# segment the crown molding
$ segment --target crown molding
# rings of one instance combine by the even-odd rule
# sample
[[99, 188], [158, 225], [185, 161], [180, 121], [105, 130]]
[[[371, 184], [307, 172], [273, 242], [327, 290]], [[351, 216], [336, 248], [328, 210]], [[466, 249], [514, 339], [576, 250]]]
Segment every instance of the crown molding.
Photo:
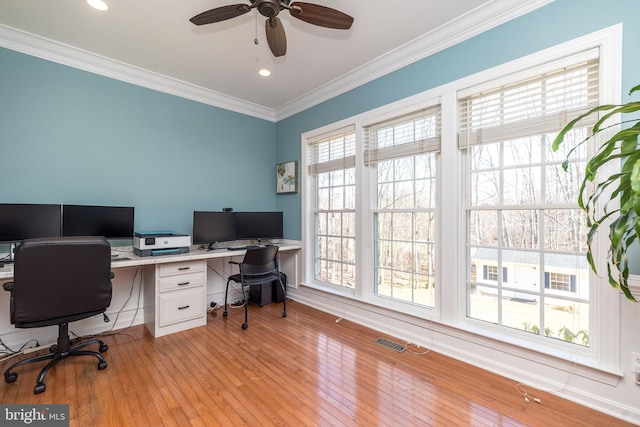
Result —
[[552, 2], [554, 0], [528, 0], [524, 1], [504, 0], [494, 0], [386, 54], [379, 57], [276, 109], [268, 108], [147, 70], [0, 24], [0, 46], [8, 49], [132, 84], [273, 122], [284, 119], [358, 87], [500, 25]]
[[358, 68], [351, 71], [279, 108], [275, 112], [276, 121], [284, 119], [365, 84], [466, 40], [548, 4], [554, 0], [531, 0], [515, 2], [511, 0], [495, 0], [437, 28]]
[[0, 24], [0, 47], [5, 48], [50, 61], [139, 86], [243, 114], [270, 121], [275, 121], [275, 115], [274, 110], [251, 103], [189, 83], [134, 66], [45, 38]]

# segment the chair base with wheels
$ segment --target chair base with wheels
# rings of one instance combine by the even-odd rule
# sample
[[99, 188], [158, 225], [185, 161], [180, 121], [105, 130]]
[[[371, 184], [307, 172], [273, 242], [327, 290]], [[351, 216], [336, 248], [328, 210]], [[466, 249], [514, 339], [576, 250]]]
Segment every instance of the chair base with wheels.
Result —
[[[13, 364], [4, 371], [4, 378], [6, 383], [12, 383], [16, 381], [18, 377], [17, 373], [11, 372], [16, 367], [27, 364], [47, 360], [51, 360], [41, 370], [36, 380], [36, 385], [34, 389], [34, 394], [38, 394], [43, 392], [47, 389], [44, 380], [48, 372], [55, 364], [61, 360], [71, 356], [92, 356], [98, 359], [97, 369], [102, 370], [107, 368], [107, 363], [101, 353], [108, 351], [108, 346], [102, 341], [98, 339], [93, 339], [71, 346], [68, 331], [68, 324], [59, 324], [59, 333], [56, 345], [51, 346], [48, 353], [21, 360]], [[93, 344], [99, 344], [99, 352], [84, 350], [82, 349]]]
[[239, 263], [231, 260], [230, 263], [239, 265], [240, 273], [229, 276], [226, 286], [225, 295], [225, 307], [222, 315], [227, 318], [228, 296], [229, 285], [232, 281], [241, 285], [244, 303], [245, 320], [242, 326], [243, 331], [248, 328], [248, 296], [246, 293], [245, 286], [256, 286], [268, 283], [277, 282], [281, 288], [284, 296], [282, 317], [286, 317], [286, 289], [280, 277], [277, 254], [278, 250], [277, 245], [247, 249], [243, 262]]

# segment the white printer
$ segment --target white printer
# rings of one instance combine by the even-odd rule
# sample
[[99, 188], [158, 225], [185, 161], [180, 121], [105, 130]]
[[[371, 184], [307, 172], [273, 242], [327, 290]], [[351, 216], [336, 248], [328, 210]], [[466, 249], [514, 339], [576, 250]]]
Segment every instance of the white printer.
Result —
[[174, 254], [188, 253], [191, 245], [191, 236], [182, 234], [178, 234], [170, 232], [159, 232], [135, 232], [133, 241], [134, 253], [139, 256], [154, 256]]

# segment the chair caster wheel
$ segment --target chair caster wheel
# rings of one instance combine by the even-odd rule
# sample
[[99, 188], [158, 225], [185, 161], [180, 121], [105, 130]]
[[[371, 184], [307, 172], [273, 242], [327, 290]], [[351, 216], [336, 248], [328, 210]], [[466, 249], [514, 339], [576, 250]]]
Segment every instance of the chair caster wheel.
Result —
[[57, 351], [57, 345], [52, 345], [51, 347], [50, 345], [49, 352], [52, 353], [56, 353]]
[[5, 373], [4, 378], [5, 376], [5, 382], [8, 383], [12, 383], [16, 381], [18, 377], [18, 374], [16, 373]]
[[287, 317], [287, 315], [286, 311], [283, 311], [282, 316], [283, 317]]
[[46, 385], [43, 383], [38, 383], [34, 388], [34, 394], [39, 394], [45, 391], [46, 389]]
[[243, 323], [242, 325], [242, 329], [245, 330], [248, 328], [248, 324], [247, 323]]
[[227, 311], [224, 311], [223, 313], [223, 317], [227, 317], [227, 313], [228, 315]]
[[107, 362], [105, 361], [100, 361], [98, 364], [98, 370], [102, 370], [107, 368]]
[[99, 351], [100, 353], [104, 353], [104, 352], [108, 351], [109, 348], [108, 345], [104, 344], [99, 347]]

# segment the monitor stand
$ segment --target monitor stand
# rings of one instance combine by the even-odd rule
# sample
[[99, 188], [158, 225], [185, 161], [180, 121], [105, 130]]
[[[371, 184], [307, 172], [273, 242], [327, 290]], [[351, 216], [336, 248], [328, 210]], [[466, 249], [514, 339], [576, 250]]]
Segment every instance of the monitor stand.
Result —
[[222, 247], [218, 246], [219, 242], [213, 242], [209, 244], [206, 250], [209, 251], [221, 249], [223, 249]]

